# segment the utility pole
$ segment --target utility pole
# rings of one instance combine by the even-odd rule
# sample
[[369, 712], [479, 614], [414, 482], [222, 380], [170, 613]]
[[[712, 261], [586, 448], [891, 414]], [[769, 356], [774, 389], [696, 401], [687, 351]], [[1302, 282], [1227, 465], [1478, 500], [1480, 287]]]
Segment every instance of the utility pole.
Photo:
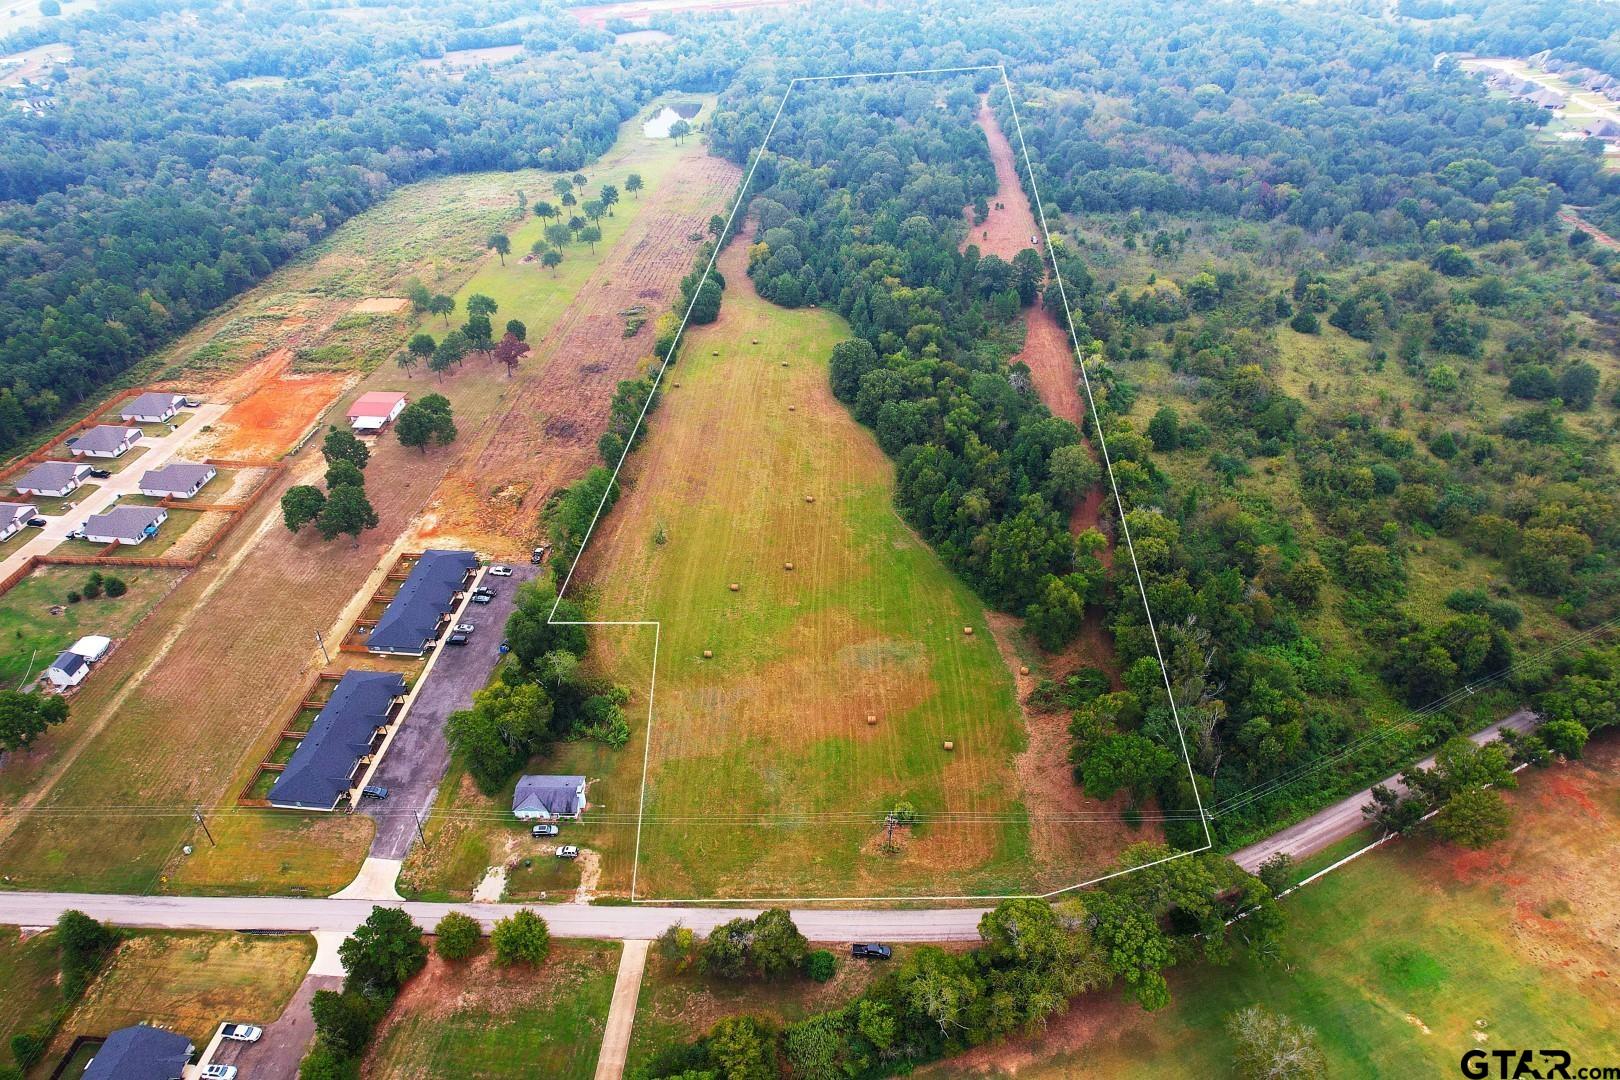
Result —
[[411, 811], [420, 842], [425, 846], [426, 844], [425, 835], [423, 831], [420, 811], [413, 809]]
[[210, 842], [210, 846], [218, 846], [210, 831], [206, 823], [201, 807], [198, 806], [194, 808], [194, 820], [203, 830]]
[[325, 664], [330, 664], [331, 660], [324, 643], [324, 639], [320, 630], [316, 628], [314, 635], [318, 645], [320, 647]]

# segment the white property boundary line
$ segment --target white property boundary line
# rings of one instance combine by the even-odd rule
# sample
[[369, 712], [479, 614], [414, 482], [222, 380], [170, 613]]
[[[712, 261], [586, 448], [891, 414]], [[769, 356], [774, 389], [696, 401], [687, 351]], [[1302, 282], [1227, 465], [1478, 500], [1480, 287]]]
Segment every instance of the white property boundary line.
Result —
[[[1003, 64], [997, 64], [794, 77], [790, 79], [779, 106], [749, 165], [723, 229], [714, 246], [621, 454], [560, 588], [548, 619], [549, 625], [654, 627], [655, 635], [652, 673], [648, 693], [647, 723], [630, 892], [630, 903], [719, 904], [884, 901], [992, 901], [1028, 898], [1050, 898], [1146, 868], [1214, 849], [1207, 810], [1203, 807], [1174, 696], [1130, 532], [1125, 521], [1125, 510], [1097, 413], [1083, 354], [1075, 341], [1074, 322], [1052, 244], [1011, 87]], [[1202, 846], [1044, 893], [913, 896], [695, 898], [643, 900], [636, 895], [654, 716], [654, 703], [661, 622], [657, 620], [556, 620], [556, 613], [597, 526], [668, 367], [676, 355], [698, 295], [714, 269], [723, 239], [729, 239], [741, 207], [749, 194], [753, 176], [795, 87], [800, 83], [873, 78], [967, 73], [983, 71], [998, 73], [1010, 107], [1035, 203], [1034, 209], [1046, 244], [1048, 260], [1062, 300], [1070, 339], [1080, 371], [1088, 408], [1120, 518], [1120, 522], [1163, 680], [1206, 843]]]

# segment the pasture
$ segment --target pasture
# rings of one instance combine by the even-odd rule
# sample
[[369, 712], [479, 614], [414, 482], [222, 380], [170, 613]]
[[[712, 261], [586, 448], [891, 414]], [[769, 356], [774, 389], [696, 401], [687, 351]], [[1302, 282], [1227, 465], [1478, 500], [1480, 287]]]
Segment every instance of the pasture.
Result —
[[[625, 469], [625, 493], [589, 545], [573, 588], [589, 588], [594, 618], [662, 621], [650, 748], [643, 730], [618, 755], [581, 762], [568, 746], [554, 766], [602, 776], [591, 795], [613, 822], [629, 820], [638, 802], [644, 749], [648, 760], [636, 898], [920, 895], [1022, 891], [1032, 885], [1028, 825], [1013, 769], [1024, 737], [1012, 680], [988, 632], [982, 606], [897, 516], [892, 505], [892, 467], [872, 438], [831, 395], [825, 363], [846, 325], [825, 310], [779, 310], [754, 295], [736, 242], [721, 257], [728, 292], [717, 324], [690, 330], [642, 447]], [[592, 652], [598, 669], [635, 690], [632, 715], [644, 716], [653, 642], [648, 627], [596, 630]], [[617, 888], [635, 833], [598, 820], [609, 884]], [[897, 831], [886, 847], [882, 816], [900, 803], [942, 818]]]
[[1474, 853], [1420, 839], [1396, 841], [1284, 900], [1287, 925], [1278, 962], [1265, 967], [1245, 961], [1230, 968], [1197, 966], [1171, 978], [1174, 1001], [1163, 1013], [1150, 1015], [1110, 994], [1082, 998], [1039, 1039], [991, 1047], [922, 1074], [935, 1077], [1140, 1077], [1224, 1074], [1233, 1051], [1223, 1026], [1229, 1014], [1256, 1002], [1318, 1030], [1331, 1075], [1378, 1076], [1450, 1075], [1466, 1049], [1563, 1047], [1585, 1064], [1620, 1060], [1620, 1039], [1612, 1023], [1620, 998], [1612, 973], [1620, 961], [1613, 930], [1620, 915], [1612, 886], [1612, 853], [1620, 839], [1620, 742], [1611, 737], [1588, 746], [1587, 761], [1520, 773], [1521, 788], [1506, 795], [1516, 814], [1511, 837], [1493, 848]]

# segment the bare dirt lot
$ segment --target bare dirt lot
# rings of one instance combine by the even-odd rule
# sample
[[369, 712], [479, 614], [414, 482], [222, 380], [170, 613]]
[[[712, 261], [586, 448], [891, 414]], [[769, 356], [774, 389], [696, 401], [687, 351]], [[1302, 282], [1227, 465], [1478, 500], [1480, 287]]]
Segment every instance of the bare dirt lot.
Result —
[[210, 450], [214, 456], [241, 459], [276, 458], [288, 451], [328, 405], [342, 393], [353, 376], [338, 374], [292, 374], [292, 351], [279, 348], [231, 383], [231, 388], [247, 392], [219, 421]]
[[409, 299], [398, 297], [371, 297], [358, 302], [350, 310], [352, 314], [396, 314], [404, 311], [409, 304]]

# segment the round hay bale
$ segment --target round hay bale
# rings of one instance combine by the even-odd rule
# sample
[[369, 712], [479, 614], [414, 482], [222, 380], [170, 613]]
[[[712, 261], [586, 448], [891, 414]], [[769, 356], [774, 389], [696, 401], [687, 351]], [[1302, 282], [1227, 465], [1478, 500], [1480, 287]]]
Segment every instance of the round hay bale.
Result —
[[757, 345], [759, 344], [759, 339], [755, 338], [757, 339], [752, 339], [752, 344]]
[[808, 504], [814, 502], [814, 496], [807, 493], [804, 497], [804, 501]]
[[969, 626], [963, 626], [963, 634], [966, 636], [972, 636], [974, 632], [973, 627]]
[[943, 749], [948, 752], [954, 750], [954, 742], [948, 740], [943, 742]]
[[715, 357], [719, 356], [719, 350], [713, 350], [710, 355]]
[[736, 592], [740, 590], [740, 583], [734, 582], [729, 584], [729, 591]]
[[1026, 666], [1020, 666], [1019, 670], [1019, 674], [1023, 676], [1028, 676], [1030, 673], [1030, 669]]
[[874, 714], [868, 714], [866, 718], [866, 722], [868, 726], [875, 726], [877, 723], [877, 716]]
[[713, 655], [712, 650], [705, 649], [703, 652], [703, 659], [712, 659]]
[[781, 363], [781, 367], [785, 368], [789, 367], [789, 366], [788, 362], [784, 361]]
[[788, 411], [792, 412], [796, 411], [796, 406], [791, 404], [788, 407]]
[[794, 563], [790, 562], [786, 562], [784, 565], [784, 569], [791, 572], [794, 568]]

